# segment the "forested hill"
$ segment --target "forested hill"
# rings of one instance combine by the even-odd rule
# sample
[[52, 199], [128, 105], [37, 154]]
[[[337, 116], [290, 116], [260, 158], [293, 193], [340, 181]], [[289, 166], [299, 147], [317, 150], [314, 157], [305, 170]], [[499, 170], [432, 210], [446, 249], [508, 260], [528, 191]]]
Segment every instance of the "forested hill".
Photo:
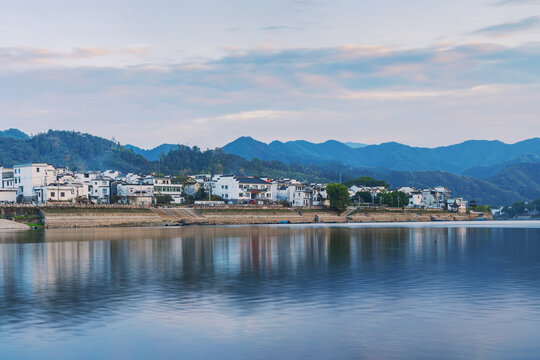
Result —
[[46, 162], [58, 166], [67, 166], [72, 169], [83, 170], [106, 169], [118, 169], [122, 171], [145, 171], [151, 168], [149, 162], [142, 157], [123, 147], [109, 140], [95, 136], [76, 132], [51, 130], [51, 131], [28, 138], [0, 137], [0, 165], [10, 167], [16, 164], [21, 164], [33, 162]]
[[308, 181], [338, 181], [340, 172], [345, 176], [353, 177], [352, 170], [348, 170], [341, 165], [330, 165], [322, 167], [313, 166], [287, 165], [277, 161], [246, 160], [238, 156], [225, 154], [221, 149], [202, 151], [197, 147], [192, 148], [181, 145], [170, 146], [168, 153], [158, 161], [150, 161], [126, 147], [104, 138], [77, 132], [52, 130], [26, 139], [7, 137], [0, 137], [0, 166], [10, 167], [14, 165], [35, 162], [45, 162], [61, 167], [66, 166], [73, 170], [98, 170], [115, 169], [125, 172], [147, 172], [158, 171], [164, 174], [222, 173], [221, 172], [277, 177], [294, 177]]
[[5, 138], [27, 139], [29, 138], [29, 136], [20, 130], [11, 128], [11, 129], [4, 130], [0, 131], [0, 138], [4, 137]]
[[131, 150], [112, 141], [92, 135], [66, 131], [50, 131], [28, 138], [0, 137], [0, 166], [10, 167], [14, 165], [32, 162], [45, 162], [58, 166], [66, 166], [74, 170], [98, 170], [115, 169], [125, 172], [159, 172], [164, 174], [179, 175], [203, 173], [224, 173], [244, 175], [266, 176], [274, 178], [289, 177], [304, 181], [338, 182], [340, 178], [345, 181], [363, 176], [370, 176], [377, 179], [384, 179], [393, 187], [406, 185], [420, 187], [447, 186], [455, 195], [492, 205], [500, 205], [519, 200], [530, 200], [540, 197], [540, 163], [511, 164], [487, 179], [481, 179], [439, 171], [391, 171], [379, 168], [363, 168], [344, 165], [338, 162], [324, 162], [318, 165], [291, 163], [285, 164], [279, 161], [248, 160], [236, 155], [228, 154], [220, 149], [202, 151], [199, 147], [176, 146], [158, 161], [149, 161]]

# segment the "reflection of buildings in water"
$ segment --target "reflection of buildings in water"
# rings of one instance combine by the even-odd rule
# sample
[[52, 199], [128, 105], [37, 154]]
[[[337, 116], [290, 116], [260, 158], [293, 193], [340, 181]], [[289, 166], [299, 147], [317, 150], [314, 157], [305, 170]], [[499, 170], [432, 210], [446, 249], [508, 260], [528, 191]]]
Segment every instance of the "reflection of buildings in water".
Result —
[[324, 281], [326, 287], [335, 287], [336, 292], [343, 291], [340, 280], [353, 276], [364, 277], [369, 276], [383, 281], [395, 275], [392, 268], [410, 265], [414, 261], [444, 261], [447, 256], [466, 250], [468, 236], [476, 234], [489, 234], [489, 230], [474, 230], [462, 228], [399, 228], [287, 227], [263, 226], [241, 227], [200, 227], [176, 229], [86, 229], [47, 231], [38, 236], [34, 233], [27, 235], [5, 235], [0, 238], [0, 313], [17, 315], [19, 311], [36, 311], [36, 300], [42, 315], [59, 322], [93, 311], [114, 311], [116, 307], [150, 291], [159, 293], [172, 304], [207, 293], [227, 294], [239, 302], [247, 290], [262, 296], [269, 296], [282, 287], [287, 296], [295, 296], [294, 291], [303, 291], [299, 284], [311, 281]]

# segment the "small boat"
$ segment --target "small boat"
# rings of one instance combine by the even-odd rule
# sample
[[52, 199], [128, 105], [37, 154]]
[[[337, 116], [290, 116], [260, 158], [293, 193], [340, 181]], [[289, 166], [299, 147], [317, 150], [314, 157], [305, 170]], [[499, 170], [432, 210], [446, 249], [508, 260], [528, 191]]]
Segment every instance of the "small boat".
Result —
[[284, 220], [280, 221], [279, 220], [279, 224], [290, 224], [290, 221]]

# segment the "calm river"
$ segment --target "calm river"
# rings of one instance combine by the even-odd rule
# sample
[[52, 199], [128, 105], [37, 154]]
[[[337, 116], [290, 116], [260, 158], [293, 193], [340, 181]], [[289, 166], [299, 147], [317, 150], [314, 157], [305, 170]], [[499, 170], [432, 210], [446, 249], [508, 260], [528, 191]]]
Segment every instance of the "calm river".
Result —
[[492, 223], [354, 226], [262, 226], [165, 228], [85, 229], [0, 233], [0, 359], [280, 359], [378, 359], [539, 358], [540, 347], [540, 222]]

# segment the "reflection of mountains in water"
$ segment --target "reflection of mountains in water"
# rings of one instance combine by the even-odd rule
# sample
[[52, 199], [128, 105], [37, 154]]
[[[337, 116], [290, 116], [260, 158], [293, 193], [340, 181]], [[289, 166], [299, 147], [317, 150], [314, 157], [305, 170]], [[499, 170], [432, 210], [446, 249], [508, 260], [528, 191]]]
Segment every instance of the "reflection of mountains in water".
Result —
[[462, 292], [479, 294], [502, 281], [530, 282], [527, 287], [538, 290], [537, 280], [525, 274], [535, 274], [536, 259], [540, 252], [537, 240], [540, 230], [507, 229], [421, 228], [376, 228], [276, 227], [197, 227], [178, 229], [110, 229], [66, 230], [26, 233], [3, 233], [0, 238], [0, 327], [8, 322], [43, 321], [61, 327], [67, 327], [117, 314], [156, 302], [184, 311], [196, 310], [201, 301], [212, 301], [224, 311], [244, 313], [256, 312], [258, 307], [268, 303], [312, 303], [339, 308], [341, 303], [371, 301], [381, 298], [426, 295], [445, 287], [459, 288]]

